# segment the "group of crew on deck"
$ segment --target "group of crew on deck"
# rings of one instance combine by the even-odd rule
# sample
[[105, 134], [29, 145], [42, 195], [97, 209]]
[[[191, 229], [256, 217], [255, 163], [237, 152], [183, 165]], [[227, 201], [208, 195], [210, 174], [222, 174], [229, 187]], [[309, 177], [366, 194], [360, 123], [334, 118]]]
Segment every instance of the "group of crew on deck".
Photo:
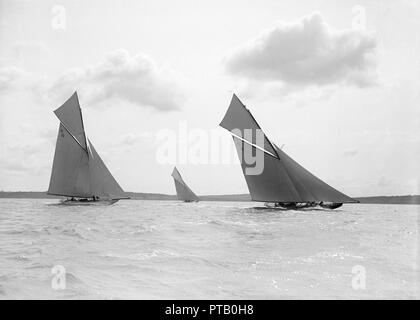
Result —
[[76, 199], [73, 197], [69, 200], [72, 201], [78, 201], [82, 202], [95, 201], [99, 201], [100, 198], [97, 196], [93, 195], [90, 201], [90, 198], [84, 198]]
[[324, 203], [323, 201], [319, 202], [316, 202], [313, 201], [309, 202], [305, 202], [301, 203], [293, 202], [276, 202], [273, 207], [280, 207], [288, 209], [298, 209], [309, 208], [314, 207], [318, 205], [323, 208], [330, 209], [334, 209], [339, 207], [342, 206], [342, 203], [337, 203], [333, 202], [329, 203]]

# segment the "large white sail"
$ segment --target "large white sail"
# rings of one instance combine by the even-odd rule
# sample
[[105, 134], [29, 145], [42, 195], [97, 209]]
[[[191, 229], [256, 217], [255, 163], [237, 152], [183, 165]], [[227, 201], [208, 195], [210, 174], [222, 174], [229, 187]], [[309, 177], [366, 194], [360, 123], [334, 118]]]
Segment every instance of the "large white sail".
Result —
[[[260, 145], [256, 145], [250, 141], [233, 136], [234, 141], [251, 197], [254, 201], [275, 202], [335, 202], [340, 203], [357, 201], [340, 192], [327, 184], [309, 172], [276, 146], [265, 136], [266, 141], [263, 152]], [[243, 130], [248, 129], [255, 129], [256, 122], [252, 115], [239, 100], [234, 94], [229, 108], [221, 124], [221, 126], [231, 131], [235, 129]], [[256, 164], [248, 164], [243, 159], [251, 159], [252, 154], [257, 155], [253, 158], [264, 160], [262, 173], [256, 175], [246, 174], [246, 169], [254, 167]], [[236, 116], [240, 114], [240, 120], [230, 119]], [[271, 156], [272, 150], [276, 156]], [[245, 144], [251, 147], [245, 148]], [[251, 154], [244, 154], [249, 151]]]
[[175, 186], [178, 200], [185, 201], [199, 201], [199, 199], [195, 194], [187, 185], [182, 178], [179, 172], [176, 167], [173, 169], [172, 176], [174, 179]]
[[60, 124], [57, 140], [52, 170], [48, 192], [48, 194], [79, 197], [91, 197], [89, 173], [89, 163], [88, 154], [62, 124]]
[[93, 146], [90, 141], [86, 138], [80, 106], [76, 91], [63, 105], [54, 111], [60, 121], [59, 130], [48, 192], [50, 194], [72, 197], [88, 198], [94, 196], [102, 198], [115, 199], [127, 198], [121, 188], [105, 165]]
[[89, 167], [90, 175], [91, 193], [97, 196], [102, 197], [106, 197], [114, 199], [122, 198], [126, 198], [125, 194], [123, 190], [115, 179], [110, 172], [99, 155], [96, 151], [93, 145], [88, 138], [89, 150]]
[[337, 202], [341, 203], [350, 202], [357, 202], [356, 200], [342, 193], [329, 185], [308, 171], [275, 145], [274, 145], [282, 163], [284, 166], [295, 187], [302, 199], [306, 201], [316, 201]]

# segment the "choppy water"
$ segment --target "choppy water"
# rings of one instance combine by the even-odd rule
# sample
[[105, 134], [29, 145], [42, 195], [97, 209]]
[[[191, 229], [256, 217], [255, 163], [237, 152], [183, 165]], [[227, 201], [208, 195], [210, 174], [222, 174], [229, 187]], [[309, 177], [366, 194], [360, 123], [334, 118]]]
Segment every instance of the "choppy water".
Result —
[[[418, 235], [420, 206], [402, 205], [346, 205], [336, 210], [283, 211], [255, 208], [256, 203], [204, 202], [189, 204], [166, 201], [123, 201], [111, 206], [56, 206], [57, 200], [0, 199], [0, 298], [69, 299], [109, 299], [113, 298], [140, 299], [231, 299], [334, 298], [420, 298], [419, 240]], [[66, 290], [53, 290], [51, 283], [54, 276], [51, 272], [54, 265], [63, 265], [66, 271]], [[359, 264], [366, 271], [365, 286], [363, 290], [363, 273], [353, 274], [351, 269]], [[359, 284], [360, 290], [353, 289], [352, 283]]]

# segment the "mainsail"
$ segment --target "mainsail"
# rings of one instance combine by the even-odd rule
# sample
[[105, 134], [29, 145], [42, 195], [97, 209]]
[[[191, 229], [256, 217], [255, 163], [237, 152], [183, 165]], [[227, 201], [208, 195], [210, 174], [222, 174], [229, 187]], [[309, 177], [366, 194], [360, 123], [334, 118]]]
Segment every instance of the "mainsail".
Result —
[[91, 197], [90, 187], [89, 166], [89, 161], [87, 152], [76, 141], [66, 128], [60, 123], [55, 152], [52, 170], [48, 192], [50, 194], [80, 197]]
[[[341, 203], [357, 201], [340, 192], [318, 178], [300, 165], [268, 139], [264, 133], [264, 145], [255, 144], [255, 139], [250, 140], [247, 136], [233, 135], [234, 141], [251, 197], [254, 201], [273, 202], [334, 202]], [[257, 131], [261, 129], [249, 111], [240, 101], [234, 94], [228, 110], [220, 126], [234, 133], [239, 129], [242, 133], [246, 129], [252, 129], [256, 135]], [[254, 167], [256, 164], [247, 164], [245, 160], [247, 152], [252, 152], [255, 158], [264, 160], [262, 172], [254, 175], [250, 174], [246, 174], [246, 169]]]
[[107, 168], [90, 141], [86, 138], [80, 106], [76, 91], [63, 105], [54, 111], [60, 122], [52, 170], [48, 192], [48, 194], [59, 195], [71, 197], [89, 198], [94, 196], [102, 198], [115, 199], [127, 198], [124, 192]]
[[178, 200], [185, 201], [199, 201], [199, 199], [195, 194], [187, 185], [183, 180], [179, 172], [176, 167], [173, 170], [172, 175], [175, 184], [177, 195]]

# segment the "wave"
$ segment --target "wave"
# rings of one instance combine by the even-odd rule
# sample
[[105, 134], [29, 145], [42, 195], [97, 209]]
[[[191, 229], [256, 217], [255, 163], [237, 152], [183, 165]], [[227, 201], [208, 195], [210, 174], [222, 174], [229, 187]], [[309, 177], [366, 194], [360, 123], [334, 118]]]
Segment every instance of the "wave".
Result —
[[15, 260], [20, 261], [28, 261], [31, 259], [24, 255], [18, 255], [14, 257]]
[[343, 260], [348, 259], [352, 259], [363, 260], [364, 258], [363, 256], [359, 255], [357, 255], [345, 252], [344, 252], [323, 251], [311, 256], [305, 257], [300, 258], [301, 261], [306, 262], [314, 263], [320, 261], [318, 260], [334, 259]]
[[71, 229], [64, 229], [62, 232], [63, 235], [68, 235], [66, 236], [75, 237], [84, 240], [89, 240], [89, 238], [88, 238], [74, 228], [69, 228]]
[[83, 284], [84, 282], [83, 280], [72, 273], [66, 271], [65, 275], [66, 279], [66, 283], [69, 284]]
[[42, 230], [20, 230], [12, 229], [14, 230], [9, 230], [2, 232], [5, 234], [10, 235], [27, 236], [37, 236], [41, 234], [42, 232]]
[[49, 264], [45, 264], [37, 262], [33, 263], [29, 266], [25, 267], [25, 269], [51, 269], [51, 265]]
[[113, 258], [126, 259], [139, 261], [148, 260], [161, 257], [169, 257], [180, 256], [177, 253], [165, 250], [154, 250], [150, 252], [135, 253], [131, 254], [121, 254], [109, 253], [103, 256], [106, 258]]
[[160, 230], [161, 229], [154, 225], [149, 225], [151, 226], [139, 226], [133, 231], [129, 232], [129, 234], [134, 235], [149, 233], [152, 233]]
[[258, 225], [256, 222], [250, 221], [230, 220], [225, 220], [219, 219], [221, 220], [216, 220], [212, 219], [207, 222], [207, 224], [219, 226], [228, 227], [232, 226], [243, 227], [251, 227], [255, 228], [259, 226]]

